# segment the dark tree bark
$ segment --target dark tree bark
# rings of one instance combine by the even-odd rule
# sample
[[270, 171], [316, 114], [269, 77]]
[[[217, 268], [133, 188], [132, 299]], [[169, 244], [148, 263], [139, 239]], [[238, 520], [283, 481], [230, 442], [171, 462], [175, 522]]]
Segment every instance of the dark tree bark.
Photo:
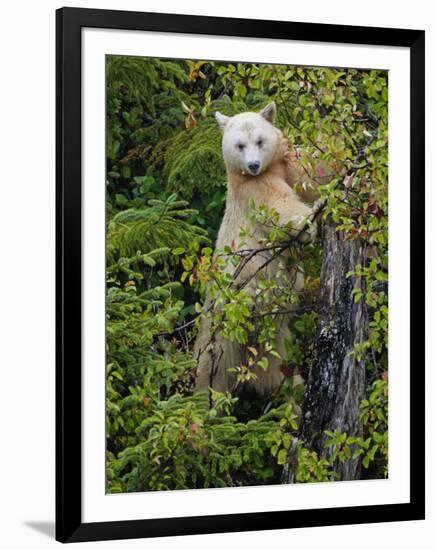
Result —
[[[347, 277], [348, 272], [355, 270], [356, 265], [363, 263], [363, 247], [358, 240], [348, 241], [332, 226], [327, 226], [324, 236], [324, 253], [321, 274], [318, 310], [319, 315], [314, 344], [314, 357], [305, 392], [298, 438], [306, 448], [316, 451], [319, 457], [325, 457], [329, 455], [330, 450], [323, 447], [326, 440], [325, 430], [340, 430], [350, 436], [361, 436], [361, 424], [359, 418], [360, 403], [364, 396], [365, 384], [365, 367], [363, 361], [358, 361], [355, 354], [351, 354], [356, 344], [363, 342], [366, 337], [366, 313], [363, 299], [355, 303], [352, 294], [352, 289], [362, 286], [362, 280], [356, 276]], [[342, 464], [337, 462], [335, 468], [341, 480], [352, 480], [358, 477], [360, 470], [360, 460], [356, 459]], [[282, 479], [283, 483], [294, 483], [297, 465], [296, 449], [295, 443], [290, 448]]]

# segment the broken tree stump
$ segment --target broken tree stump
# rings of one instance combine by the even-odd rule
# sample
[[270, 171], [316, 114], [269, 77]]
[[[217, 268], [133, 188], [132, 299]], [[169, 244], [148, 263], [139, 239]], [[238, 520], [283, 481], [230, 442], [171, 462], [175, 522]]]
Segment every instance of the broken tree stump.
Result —
[[[365, 366], [363, 360], [358, 360], [353, 352], [355, 345], [365, 341], [367, 321], [364, 300], [354, 301], [352, 290], [362, 286], [362, 279], [354, 276], [346, 277], [350, 271], [354, 271], [357, 265], [363, 263], [363, 246], [358, 240], [346, 241], [342, 232], [337, 232], [334, 226], [326, 226], [324, 237], [324, 253], [321, 272], [318, 310], [319, 314], [315, 336], [313, 361], [306, 387], [302, 410], [298, 440], [309, 450], [316, 451], [319, 457], [328, 457], [330, 451], [323, 446], [326, 440], [325, 430], [339, 430], [350, 436], [360, 436], [362, 429], [360, 421], [360, 403], [364, 397], [365, 385]], [[356, 480], [360, 472], [360, 460], [358, 458], [344, 463], [337, 462], [334, 469], [338, 474], [340, 480]], [[295, 444], [290, 447], [282, 478], [282, 483], [294, 483], [297, 465], [297, 447]]]

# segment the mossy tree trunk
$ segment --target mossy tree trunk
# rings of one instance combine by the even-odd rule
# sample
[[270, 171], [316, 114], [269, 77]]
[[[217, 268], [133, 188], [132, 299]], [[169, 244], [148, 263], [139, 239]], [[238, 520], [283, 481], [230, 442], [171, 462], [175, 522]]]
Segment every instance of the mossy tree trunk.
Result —
[[[326, 440], [325, 430], [339, 430], [350, 436], [361, 436], [361, 425], [359, 417], [359, 405], [364, 396], [365, 384], [365, 369], [364, 362], [358, 359], [353, 352], [355, 345], [365, 341], [367, 322], [364, 301], [354, 302], [352, 291], [363, 284], [360, 278], [346, 275], [363, 262], [363, 246], [358, 240], [346, 241], [343, 234], [330, 225], [326, 228], [324, 236], [324, 253], [321, 274], [318, 310], [319, 314], [314, 344], [314, 357], [305, 392], [298, 438], [305, 448], [316, 451], [319, 457], [328, 457], [331, 450], [323, 446]], [[337, 462], [334, 467], [342, 481], [356, 479], [360, 472], [360, 460], [356, 459], [342, 464]], [[295, 482], [297, 463], [297, 449], [294, 441], [288, 453], [288, 461], [284, 469], [282, 481], [287, 484]]]

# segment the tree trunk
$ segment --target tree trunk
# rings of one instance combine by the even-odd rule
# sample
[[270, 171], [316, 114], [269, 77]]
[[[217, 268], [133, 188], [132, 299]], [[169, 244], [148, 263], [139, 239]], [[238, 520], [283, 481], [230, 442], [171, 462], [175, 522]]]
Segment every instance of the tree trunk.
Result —
[[[347, 277], [348, 272], [354, 271], [357, 265], [363, 263], [363, 247], [358, 240], [346, 241], [342, 233], [336, 231], [335, 227], [327, 226], [324, 237], [324, 254], [321, 274], [318, 310], [319, 315], [314, 344], [314, 357], [306, 388], [303, 404], [298, 438], [305, 448], [316, 451], [319, 457], [328, 457], [330, 450], [323, 447], [326, 440], [325, 430], [339, 430], [350, 436], [361, 436], [361, 425], [359, 417], [360, 403], [364, 396], [365, 384], [365, 367], [363, 361], [358, 361], [352, 352], [356, 344], [362, 343], [366, 336], [366, 313], [363, 299], [355, 303], [351, 290], [362, 286], [362, 279], [354, 276]], [[360, 460], [356, 459], [342, 464], [338, 462], [333, 466], [342, 481], [356, 479], [360, 472]], [[291, 445], [282, 479], [283, 483], [294, 483], [297, 464], [297, 445]]]

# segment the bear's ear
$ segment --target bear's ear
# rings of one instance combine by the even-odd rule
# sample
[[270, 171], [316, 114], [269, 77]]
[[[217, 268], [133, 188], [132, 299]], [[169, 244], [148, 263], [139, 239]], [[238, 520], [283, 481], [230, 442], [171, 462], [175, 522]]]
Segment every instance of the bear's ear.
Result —
[[274, 101], [270, 103], [265, 107], [265, 108], [260, 111], [260, 115], [272, 124], [274, 124], [276, 117], [276, 113], [277, 111], [275, 102]]
[[221, 130], [224, 131], [225, 128], [230, 118], [229, 116], [224, 115], [217, 111], [215, 114], [215, 117], [218, 124]]

